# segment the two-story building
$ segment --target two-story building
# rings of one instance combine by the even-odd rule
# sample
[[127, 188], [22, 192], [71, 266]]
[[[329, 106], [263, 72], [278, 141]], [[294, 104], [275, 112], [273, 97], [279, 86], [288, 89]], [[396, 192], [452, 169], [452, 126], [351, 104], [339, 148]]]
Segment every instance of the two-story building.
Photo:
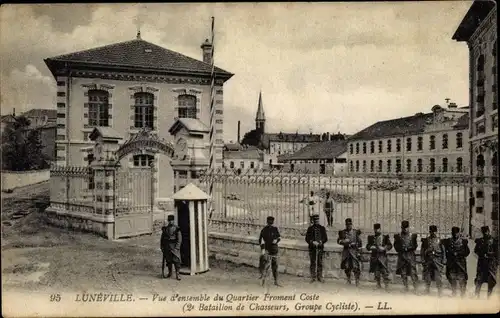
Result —
[[348, 164], [350, 173], [449, 173], [453, 172], [462, 173], [467, 169], [469, 161], [468, 148], [468, 107], [459, 107], [451, 102], [447, 108], [435, 105], [430, 113], [418, 113], [412, 116], [378, 122], [355, 134], [348, 139]]
[[470, 114], [469, 118], [470, 134], [470, 170], [473, 177], [473, 184], [471, 192], [471, 205], [472, 225], [476, 230], [483, 225], [493, 226], [492, 233], [498, 234], [499, 201], [498, 188], [498, 126], [497, 77], [497, 18], [496, 3], [491, 1], [475, 1], [472, 5], [461, 22], [454, 34], [453, 39], [462, 42], [466, 42], [469, 50], [469, 86]]
[[[56, 139], [57, 157], [57, 166], [84, 166], [89, 164], [89, 149], [94, 144], [88, 137], [96, 127], [105, 128], [105, 132], [122, 143], [144, 129], [169, 142], [174, 141], [169, 131], [177, 118], [196, 119], [197, 125], [210, 129], [210, 137], [215, 136], [215, 166], [222, 166], [223, 136], [224, 115], [223, 110], [223, 84], [234, 75], [215, 66], [215, 124], [211, 125], [212, 120], [211, 99], [212, 46], [207, 40], [201, 46], [200, 56], [203, 56], [203, 62], [146, 41], [138, 33], [136, 39], [45, 59], [46, 64], [57, 82], [57, 135]], [[171, 198], [174, 188], [174, 176], [170, 162], [171, 158], [147, 149], [127, 155], [120, 163], [122, 167], [154, 165], [155, 197]], [[204, 142], [208, 145], [210, 141], [206, 135]]]
[[242, 171], [246, 171], [250, 169], [254, 169], [258, 170], [263, 169], [264, 165], [264, 154], [261, 150], [254, 146], [250, 146], [237, 144], [226, 144], [224, 148], [223, 157], [223, 165], [224, 167], [235, 171], [239, 169]]

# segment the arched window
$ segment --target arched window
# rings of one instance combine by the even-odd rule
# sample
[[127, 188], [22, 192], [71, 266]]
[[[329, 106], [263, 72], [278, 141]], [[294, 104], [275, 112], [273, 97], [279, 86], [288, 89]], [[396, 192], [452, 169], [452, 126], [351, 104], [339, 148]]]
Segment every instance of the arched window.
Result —
[[402, 160], [398, 159], [396, 161], [396, 173], [400, 173], [401, 171], [401, 161]]
[[456, 135], [456, 148], [462, 148], [463, 146], [463, 134], [460, 132], [459, 131]]
[[407, 159], [406, 166], [407, 170], [406, 168], [407, 172], [411, 172], [412, 168], [411, 170], [412, 166], [411, 168], [412, 163], [411, 159]]
[[350, 171], [353, 172], [354, 172], [354, 165], [353, 161], [350, 161]]
[[442, 138], [442, 149], [448, 149], [448, 135], [446, 134], [444, 134]]
[[134, 112], [135, 116], [134, 117], [134, 127], [139, 128], [148, 128], [153, 130], [153, 123], [154, 95], [151, 93], [143, 92], [139, 92], [134, 94], [135, 101]]
[[350, 154], [353, 154], [353, 144], [350, 144]]
[[374, 172], [374, 160], [371, 160], [370, 165], [370, 172]]
[[378, 172], [382, 172], [383, 165], [383, 161], [381, 160], [379, 160], [378, 165]]
[[446, 173], [447, 171], [448, 173], [448, 160], [447, 158], [443, 158], [442, 161], [442, 172]]
[[434, 150], [435, 148], [435, 136], [433, 135], [430, 136], [430, 141], [429, 148], [430, 150]]
[[383, 142], [380, 140], [378, 143], [378, 152], [381, 153], [383, 152]]
[[363, 154], [366, 154], [367, 150], [366, 142], [363, 142]]
[[430, 160], [429, 171], [432, 172], [430, 173], [435, 172], [435, 160], [436, 159], [432, 158]]
[[356, 143], [356, 154], [359, 154], [359, 143]]
[[460, 156], [459, 158], [457, 158], [456, 162], [456, 166], [457, 172], [462, 172], [463, 170], [463, 160]]
[[367, 172], [366, 160], [363, 160], [363, 164], [362, 162], [363, 168], [363, 172]]
[[401, 139], [398, 138], [396, 141], [396, 152], [401, 152]]
[[421, 151], [422, 149], [423, 151], [423, 137], [419, 136], [417, 139], [417, 150]]
[[406, 150], [407, 152], [411, 152], [412, 148], [412, 138], [410, 137], [406, 139]]
[[417, 172], [422, 172], [423, 170], [423, 164], [422, 159], [418, 159], [417, 162]]
[[374, 141], [371, 141], [370, 144], [370, 153], [372, 153], [372, 155], [375, 151], [375, 145]]
[[192, 95], [183, 94], [183, 95], [178, 96], [178, 117], [181, 118], [196, 118], [196, 111], [197, 113], [196, 104], [196, 96]]
[[485, 164], [484, 156], [481, 154], [479, 154], [476, 158], [476, 166], [479, 168], [484, 168]]
[[141, 155], [137, 155], [133, 156], [133, 160], [135, 168], [136, 167], [142, 167], [151, 166], [154, 160], [154, 156], [150, 155], [142, 154]]
[[233, 169], [234, 169], [234, 162], [232, 161], [230, 161], [230, 168]]
[[356, 172], [359, 172], [359, 160], [356, 160]]
[[387, 140], [387, 152], [391, 152], [392, 150], [392, 144], [391, 140]]
[[391, 166], [391, 160], [387, 160], [387, 171], [388, 173], [391, 172], [392, 167]]
[[102, 90], [88, 90], [88, 125], [95, 127], [105, 127], [109, 126], [109, 92]]

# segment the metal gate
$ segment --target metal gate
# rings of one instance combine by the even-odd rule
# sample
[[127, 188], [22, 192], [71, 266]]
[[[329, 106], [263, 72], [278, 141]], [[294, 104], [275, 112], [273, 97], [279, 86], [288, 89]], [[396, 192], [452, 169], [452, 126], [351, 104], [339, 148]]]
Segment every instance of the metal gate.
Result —
[[115, 214], [114, 239], [137, 236], [144, 234], [151, 234], [153, 229], [153, 214], [154, 194], [152, 169], [149, 167], [135, 167], [127, 169], [118, 169], [115, 174]]

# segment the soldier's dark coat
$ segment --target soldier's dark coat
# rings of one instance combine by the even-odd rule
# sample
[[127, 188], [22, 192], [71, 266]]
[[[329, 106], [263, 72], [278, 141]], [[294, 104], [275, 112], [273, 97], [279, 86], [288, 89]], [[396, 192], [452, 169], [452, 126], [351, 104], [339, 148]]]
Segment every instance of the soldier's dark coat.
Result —
[[441, 273], [446, 263], [446, 255], [444, 247], [441, 240], [437, 237], [428, 237], [422, 239], [421, 252], [421, 256], [423, 268], [423, 275], [428, 283], [431, 280], [435, 280], [436, 282], [441, 283]]
[[168, 263], [180, 264], [181, 260], [180, 249], [182, 242], [182, 237], [180, 228], [176, 225], [170, 223], [169, 225], [162, 227], [161, 244], [161, 249], [165, 258]]
[[368, 236], [368, 242], [365, 248], [370, 251], [372, 245], [378, 247], [380, 246], [384, 248], [384, 251], [374, 250], [371, 251], [369, 273], [375, 273], [381, 265], [385, 270], [389, 271], [388, 263], [387, 252], [391, 250], [393, 246], [390, 240], [389, 235], [382, 235], [377, 236], [373, 235]]
[[498, 255], [499, 243], [497, 238], [489, 237], [487, 240], [483, 237], [475, 240], [476, 245], [474, 251], [478, 255], [477, 270], [476, 283], [485, 283], [489, 280], [495, 284], [496, 284], [496, 275], [498, 267]]
[[[351, 229], [351, 232], [346, 229], [339, 231], [339, 236], [337, 242], [344, 247], [342, 252], [342, 256], [341, 269], [361, 269], [361, 257], [359, 249], [362, 247], [362, 241], [360, 237], [362, 231], [355, 229]], [[350, 243], [343, 243], [341, 242], [346, 239], [350, 239]]]
[[396, 274], [400, 275], [403, 274], [409, 276], [413, 273], [416, 273], [416, 257], [415, 252], [418, 246], [417, 239], [417, 234], [412, 234], [408, 233], [406, 234], [400, 233], [402, 234], [394, 234], [394, 248], [398, 254]]
[[[312, 279], [317, 278], [319, 281], [322, 277], [323, 265], [323, 259], [324, 245], [328, 240], [326, 229], [325, 227], [319, 224], [314, 224], [309, 226], [307, 230], [305, 240], [308, 244], [309, 248], [310, 268], [310, 274]], [[318, 246], [314, 246], [313, 244], [314, 240], [320, 244]]]
[[467, 268], [467, 257], [470, 253], [470, 250], [468, 246], [468, 240], [460, 237], [455, 238], [451, 237], [443, 240], [442, 242], [446, 253], [446, 275], [447, 279], [451, 282], [455, 274], [462, 275], [466, 281], [468, 279]]

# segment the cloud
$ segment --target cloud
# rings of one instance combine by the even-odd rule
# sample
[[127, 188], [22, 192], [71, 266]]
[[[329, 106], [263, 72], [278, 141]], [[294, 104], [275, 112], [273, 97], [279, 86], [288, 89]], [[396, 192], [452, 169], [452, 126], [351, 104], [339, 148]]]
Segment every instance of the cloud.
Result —
[[117, 42], [133, 39], [139, 25], [143, 39], [201, 60], [200, 44], [210, 34], [210, 16], [216, 16], [215, 62], [218, 66], [236, 74], [224, 86], [225, 124], [225, 139], [236, 139], [237, 120], [242, 120], [242, 134], [253, 128], [259, 90], [263, 91], [268, 131], [339, 131], [353, 133], [379, 120], [429, 111], [432, 105], [443, 103], [447, 96], [460, 105], [468, 104], [468, 51], [466, 45], [450, 39], [472, 2], [465, 1], [447, 1], [443, 2], [365, 3], [226, 3], [128, 4], [34, 5], [5, 5], [0, 8], [2, 83], [16, 77], [7, 87], [2, 85], [2, 111], [17, 103], [30, 102], [23, 88], [28, 84], [35, 88], [29, 94], [37, 97], [38, 105], [53, 105], [54, 96], [46, 93], [52, 89], [46, 80], [52, 78], [42, 59], [49, 57]]
[[23, 70], [15, 69], [7, 76], [1, 75], [1, 84], [2, 88], [1, 95], [2, 113], [10, 112], [15, 108], [17, 114], [28, 110], [32, 108], [55, 108], [55, 101], [56, 87], [52, 78], [44, 75], [34, 66], [29, 64]]

